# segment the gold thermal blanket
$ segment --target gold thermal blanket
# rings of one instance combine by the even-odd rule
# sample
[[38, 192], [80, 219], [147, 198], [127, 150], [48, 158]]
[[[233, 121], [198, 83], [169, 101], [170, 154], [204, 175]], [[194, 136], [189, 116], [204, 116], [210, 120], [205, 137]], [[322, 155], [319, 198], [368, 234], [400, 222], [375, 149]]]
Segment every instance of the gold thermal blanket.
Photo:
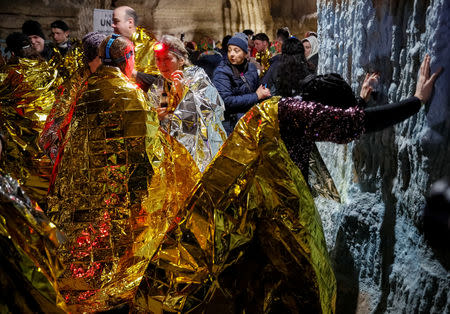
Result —
[[285, 146], [280, 137], [278, 123], [278, 98], [273, 98], [252, 108], [240, 121], [233, 132], [198, 182], [180, 217], [180, 222], [168, 233], [148, 268], [136, 298], [136, 310], [160, 313], [164, 310], [173, 312], [197, 310], [233, 312], [240, 311], [260, 313], [275, 311], [299, 313], [333, 313], [336, 296], [336, 283], [327, 252], [320, 218], [308, 188], [300, 171], [290, 158]]
[[55, 279], [55, 285], [62, 296], [58, 302], [61, 307], [70, 312], [91, 312], [103, 310], [131, 301], [147, 266], [170, 226], [176, 223], [176, 215], [199, 176], [199, 171], [191, 157], [184, 147], [159, 130], [159, 123], [155, 111], [151, 111], [145, 94], [116, 68], [104, 66], [99, 68], [88, 80], [88, 86], [75, 108], [66, 137], [66, 141], [53, 191], [49, 197], [49, 215], [60, 229], [67, 235], [67, 241], [58, 250], [64, 266], [64, 273]]
[[38, 144], [38, 137], [43, 128], [47, 117], [55, 101], [55, 81], [57, 77], [57, 71], [49, 66], [47, 62], [20, 58], [17, 63], [9, 66], [7, 70], [8, 75], [0, 87], [1, 117], [1, 127], [6, 139], [5, 157], [1, 161], [1, 170], [19, 181], [22, 186], [32, 199], [45, 206], [45, 199], [48, 187], [51, 170], [50, 161], [43, 153]]
[[157, 42], [153, 34], [143, 28], [138, 26], [134, 34], [132, 35], [131, 40], [135, 47], [135, 70], [141, 72], [149, 74], [158, 75], [159, 71], [156, 65], [154, 54], [154, 46]]

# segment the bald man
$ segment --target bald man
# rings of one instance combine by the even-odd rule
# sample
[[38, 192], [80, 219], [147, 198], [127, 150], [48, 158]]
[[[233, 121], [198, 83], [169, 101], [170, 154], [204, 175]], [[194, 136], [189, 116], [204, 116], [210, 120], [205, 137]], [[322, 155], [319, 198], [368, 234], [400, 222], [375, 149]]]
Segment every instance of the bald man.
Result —
[[134, 9], [128, 6], [120, 6], [113, 11], [113, 22], [112, 26], [114, 30], [114, 33], [119, 34], [130, 39], [133, 43], [135, 47], [135, 70], [142, 73], [158, 75], [159, 73], [155, 63], [153, 47], [156, 42], [156, 39], [153, 34], [142, 27], [137, 26], [138, 21], [138, 17]]
[[134, 9], [130, 7], [126, 6], [122, 6], [117, 8], [113, 12], [113, 22], [112, 26], [114, 30], [114, 33], [119, 34], [128, 38], [131, 40], [132, 35], [136, 32], [136, 26], [138, 22], [138, 17]]

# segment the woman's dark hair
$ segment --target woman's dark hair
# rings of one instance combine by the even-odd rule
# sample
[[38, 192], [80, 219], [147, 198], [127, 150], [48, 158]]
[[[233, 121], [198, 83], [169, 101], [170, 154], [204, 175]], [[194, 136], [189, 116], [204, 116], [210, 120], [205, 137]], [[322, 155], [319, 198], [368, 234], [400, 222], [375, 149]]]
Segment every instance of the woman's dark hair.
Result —
[[298, 95], [301, 90], [301, 81], [310, 74], [307, 64], [307, 61], [304, 54], [304, 47], [300, 40], [292, 37], [284, 41], [282, 47], [282, 53], [280, 59], [280, 64], [276, 75], [275, 86], [278, 94], [283, 97], [288, 97]]
[[225, 50], [227, 49], [228, 43], [228, 42], [232, 37], [231, 35], [227, 35], [223, 37], [222, 44], [222, 49]]

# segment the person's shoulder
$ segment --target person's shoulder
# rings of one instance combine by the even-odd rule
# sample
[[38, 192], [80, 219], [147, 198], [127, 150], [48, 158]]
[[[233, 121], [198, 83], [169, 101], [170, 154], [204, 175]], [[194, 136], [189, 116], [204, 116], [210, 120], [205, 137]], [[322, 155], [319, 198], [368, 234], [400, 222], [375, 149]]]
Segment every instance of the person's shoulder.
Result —
[[282, 54], [278, 54], [276, 55], [271, 58], [270, 57], [269, 63], [272, 65], [280, 61], [281, 55]]
[[248, 62], [248, 67], [247, 72], [256, 73], [258, 72], [258, 70], [255, 64], [251, 62]]
[[218, 72], [217, 73], [221, 72], [222, 73], [232, 73], [231, 67], [227, 64], [226, 60], [222, 60], [216, 68], [214, 72], [214, 73]]
[[203, 77], [207, 77], [207, 75], [203, 68], [200, 67], [196, 65], [191, 65], [193, 66], [186, 67], [183, 71], [185, 76], [188, 77], [195, 77], [199, 78]]

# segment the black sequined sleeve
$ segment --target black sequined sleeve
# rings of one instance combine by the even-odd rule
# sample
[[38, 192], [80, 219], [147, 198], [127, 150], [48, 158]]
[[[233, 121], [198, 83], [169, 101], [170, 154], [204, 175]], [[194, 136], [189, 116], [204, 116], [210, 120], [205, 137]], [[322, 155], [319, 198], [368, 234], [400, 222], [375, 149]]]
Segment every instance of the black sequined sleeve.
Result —
[[391, 126], [397, 123], [401, 122], [406, 119], [418, 112], [421, 106], [421, 103], [419, 99], [415, 97], [411, 97], [397, 103], [389, 104], [381, 106], [372, 107], [364, 109], [365, 113], [365, 127], [366, 133], [375, 132]]
[[352, 107], [345, 109], [323, 105], [319, 103], [309, 102], [303, 101], [299, 98], [284, 98], [280, 100], [278, 110], [280, 126], [280, 132], [283, 140], [287, 137], [291, 137], [301, 140], [314, 141], [328, 141], [338, 143], [346, 143], [355, 139], [364, 132], [364, 125], [365, 117], [364, 110], [359, 107]]

